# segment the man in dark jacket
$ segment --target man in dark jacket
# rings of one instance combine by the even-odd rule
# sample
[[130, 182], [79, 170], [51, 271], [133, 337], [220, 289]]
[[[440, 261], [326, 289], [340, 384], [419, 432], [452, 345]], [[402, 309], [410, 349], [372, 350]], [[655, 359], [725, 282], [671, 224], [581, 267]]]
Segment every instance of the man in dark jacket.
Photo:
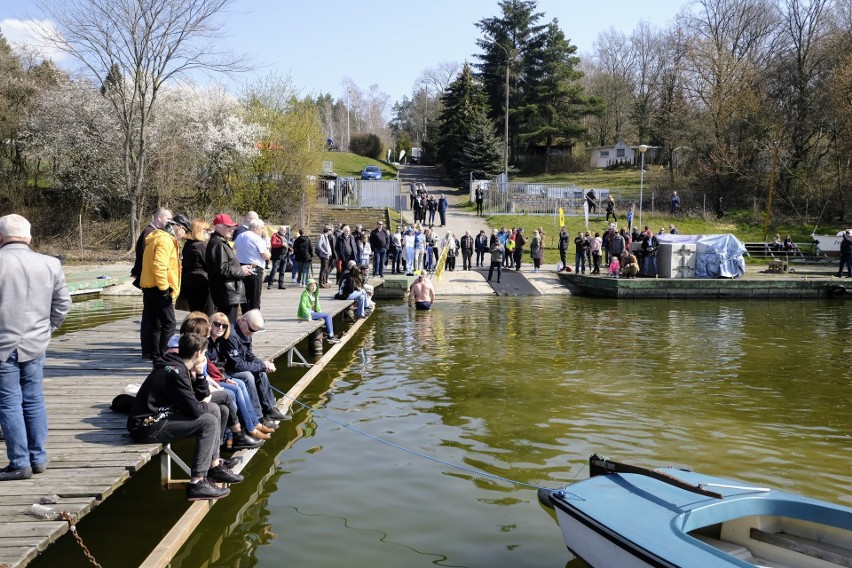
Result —
[[357, 253], [358, 251], [357, 244], [351, 233], [348, 225], [344, 225], [340, 235], [336, 240], [335, 245], [335, 251], [338, 264], [338, 268], [337, 281], [340, 282], [340, 274], [349, 261], [353, 260], [357, 262]]
[[228, 345], [226, 355], [225, 371], [231, 378], [243, 381], [245, 385], [256, 414], [263, 417], [265, 421], [274, 420], [284, 420], [289, 418], [277, 408], [277, 402], [272, 391], [267, 373], [276, 371], [276, 367], [272, 361], [265, 361], [259, 358], [253, 353], [252, 344], [252, 338], [253, 334], [264, 329], [264, 320], [259, 310], [251, 310], [238, 319], [234, 320], [228, 339]]
[[207, 246], [205, 259], [207, 267], [211, 298], [217, 310], [227, 314], [230, 321], [236, 321], [238, 307], [246, 300], [242, 277], [252, 275], [252, 266], [241, 266], [236, 257], [235, 251], [229, 242], [236, 226], [230, 216], [226, 214], [218, 214], [213, 221], [214, 232], [211, 236]]
[[297, 280], [302, 286], [306, 286], [310, 271], [314, 252], [312, 244], [304, 228], [300, 228], [298, 232], [299, 236], [293, 241], [293, 252], [296, 265]]
[[389, 233], [384, 227], [383, 221], [377, 221], [377, 227], [370, 233], [369, 242], [373, 255], [373, 276], [383, 277], [383, 271], [385, 263], [388, 246], [390, 242], [390, 237]]
[[844, 267], [847, 269], [847, 277], [852, 278], [852, 229], [846, 229], [841, 236], [842, 239], [840, 249], [840, 262], [837, 277], [841, 277]]
[[474, 243], [474, 238], [467, 230], [460, 240], [460, 246], [463, 262], [463, 270], [471, 270], [472, 258]]
[[570, 244], [570, 236], [566, 228], [563, 226], [560, 231], [558, 246], [559, 253], [562, 266], [562, 270], [567, 271], [568, 266], [567, 263], [567, 254]]
[[196, 398], [189, 371], [203, 365], [207, 339], [199, 334], [185, 334], [180, 337], [178, 352], [166, 354], [155, 362], [154, 369], [141, 386], [134, 400], [127, 423], [127, 428], [134, 441], [142, 443], [166, 443], [191, 437], [197, 438], [191, 469], [191, 479], [185, 491], [189, 501], [217, 499], [229, 495], [230, 489], [218, 487], [210, 482], [237, 483], [243, 480], [243, 476], [234, 473], [218, 459], [222, 432], [227, 422], [227, 414], [223, 415], [220, 406], [211, 402], [209, 395], [201, 401]]
[[440, 217], [441, 227], [446, 226], [446, 216], [448, 208], [448, 201], [445, 195], [446, 194], [442, 194], [438, 201], [438, 213]]

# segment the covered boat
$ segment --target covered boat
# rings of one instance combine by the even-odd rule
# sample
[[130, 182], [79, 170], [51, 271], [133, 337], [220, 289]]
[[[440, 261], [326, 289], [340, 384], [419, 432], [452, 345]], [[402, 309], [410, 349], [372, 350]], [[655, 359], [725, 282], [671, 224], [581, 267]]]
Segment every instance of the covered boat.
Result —
[[541, 503], [554, 509], [567, 546], [575, 554], [595, 568], [673, 567], [698, 568], [739, 567], [806, 568], [852, 567], [852, 509], [788, 493], [680, 469], [667, 468], [654, 470], [615, 462], [594, 454], [590, 459], [590, 478], [558, 490], [539, 490]]

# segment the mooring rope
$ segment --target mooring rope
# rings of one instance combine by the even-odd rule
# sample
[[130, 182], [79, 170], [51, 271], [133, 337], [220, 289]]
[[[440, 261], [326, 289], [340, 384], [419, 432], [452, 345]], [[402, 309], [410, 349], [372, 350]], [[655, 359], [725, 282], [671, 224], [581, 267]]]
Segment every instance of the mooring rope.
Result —
[[[389, 441], [364, 431], [320, 411], [290, 396], [273, 386], [272, 389], [295, 403], [321, 417], [331, 421], [343, 427], [368, 438], [394, 448], [422, 458], [479, 476], [486, 477], [503, 481], [516, 485], [538, 490], [556, 491], [557, 489], [537, 485], [519, 481], [495, 474], [490, 473], [454, 463], [432, 456], [417, 451]], [[564, 494], [579, 498], [580, 497], [567, 492], [563, 489]]]

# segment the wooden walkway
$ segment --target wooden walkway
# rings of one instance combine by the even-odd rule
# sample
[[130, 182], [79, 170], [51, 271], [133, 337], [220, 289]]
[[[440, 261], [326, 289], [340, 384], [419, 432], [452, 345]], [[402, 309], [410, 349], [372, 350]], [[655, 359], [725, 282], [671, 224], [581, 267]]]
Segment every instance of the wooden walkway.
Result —
[[[47, 471], [28, 480], [0, 483], [0, 568], [26, 566], [41, 552], [69, 530], [69, 523], [62, 520], [42, 520], [26, 514], [30, 507], [46, 498], [56, 502], [50, 506], [56, 511], [68, 511], [75, 522], [91, 511], [162, 450], [161, 444], [137, 444], [130, 439], [126, 430], [127, 415], [112, 412], [109, 407], [112, 400], [126, 385], [143, 381], [151, 369], [150, 362], [141, 358], [138, 317], [119, 321], [57, 337], [52, 342], [47, 354], [44, 387], [49, 423], [47, 449], [49, 464]], [[300, 322], [295, 318], [301, 289], [295, 285], [285, 290], [263, 290], [262, 305], [267, 331], [253, 336], [254, 353], [265, 359], [276, 358], [288, 351], [322, 325], [322, 321]], [[320, 296], [323, 310], [336, 316], [352, 302], [334, 300], [332, 289], [323, 289]], [[178, 313], [179, 321], [186, 313]], [[280, 368], [287, 363], [279, 361]]]

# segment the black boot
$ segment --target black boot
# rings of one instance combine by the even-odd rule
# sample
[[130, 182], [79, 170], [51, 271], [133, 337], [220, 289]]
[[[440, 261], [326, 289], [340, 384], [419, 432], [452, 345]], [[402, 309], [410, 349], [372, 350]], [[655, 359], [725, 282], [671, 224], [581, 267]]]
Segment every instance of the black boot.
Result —
[[260, 447], [264, 441], [252, 437], [248, 435], [243, 431], [233, 432], [233, 442], [232, 449], [236, 450], [239, 449], [254, 449]]

